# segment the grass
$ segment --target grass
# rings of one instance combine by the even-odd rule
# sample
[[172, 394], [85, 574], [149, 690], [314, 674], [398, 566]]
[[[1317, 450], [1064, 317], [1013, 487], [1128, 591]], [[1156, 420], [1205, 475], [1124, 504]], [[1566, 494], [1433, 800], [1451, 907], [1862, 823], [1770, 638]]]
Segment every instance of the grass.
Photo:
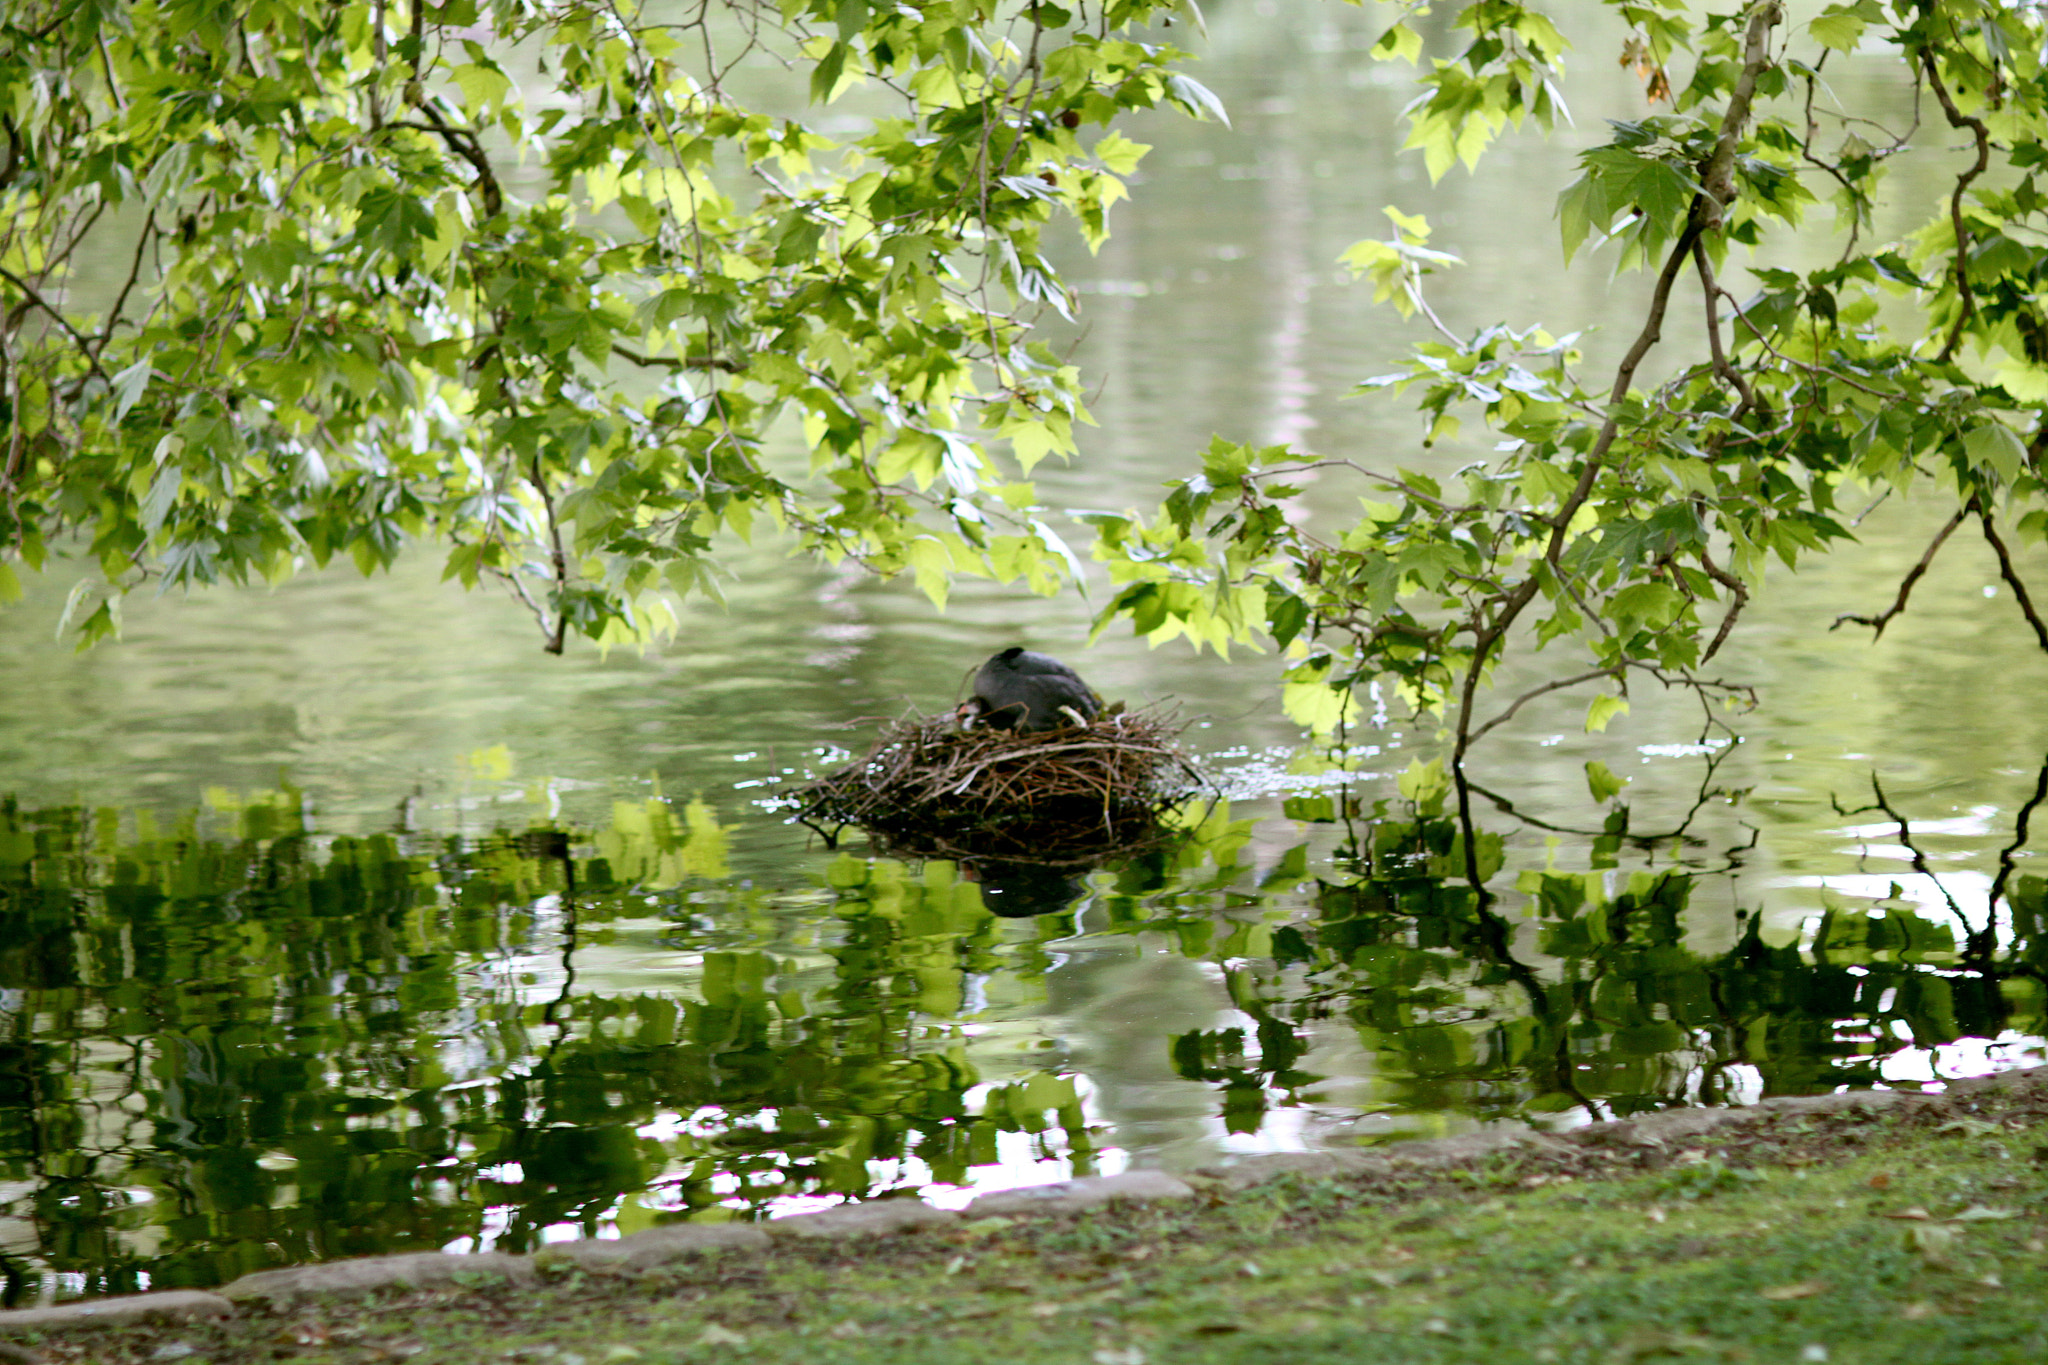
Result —
[[1014, 1362], [1018, 1365], [1197, 1365], [1228, 1362], [1518, 1365], [1522, 1362], [1912, 1362], [1916, 1365], [2048, 1361], [2048, 1082], [1873, 1115], [1777, 1116], [1675, 1147], [1550, 1151], [1474, 1168], [1391, 1178], [1284, 1179], [1235, 1193], [1063, 1219], [993, 1220], [878, 1243], [802, 1245], [690, 1262], [637, 1281], [575, 1274], [537, 1289], [418, 1293], [245, 1316], [226, 1323], [51, 1337], [35, 1346], [50, 1363], [230, 1365], [283, 1359], [353, 1364], [505, 1361], [893, 1365]]

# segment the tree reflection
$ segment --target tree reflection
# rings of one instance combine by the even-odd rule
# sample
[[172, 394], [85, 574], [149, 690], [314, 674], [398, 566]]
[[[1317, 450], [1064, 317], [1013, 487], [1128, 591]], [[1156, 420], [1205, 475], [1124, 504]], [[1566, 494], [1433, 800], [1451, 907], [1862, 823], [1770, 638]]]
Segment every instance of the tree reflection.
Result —
[[[1050, 972], [1073, 933], [1193, 960], [1220, 981], [1237, 1016], [1169, 1034], [1170, 1063], [1222, 1132], [1254, 1132], [1285, 1104], [1536, 1121], [1873, 1084], [1902, 1050], [2043, 1031], [2048, 882], [2022, 871], [2030, 821], [2048, 793], [2046, 765], [1999, 855], [1987, 916], [1925, 914], [1897, 895], [1824, 909], [1792, 940], [1745, 914], [1720, 944], [1703, 940], [1694, 896], [1719, 876], [1682, 821], [1652, 837], [1617, 824], [1579, 837], [1586, 870], [1511, 865], [1503, 831], [1462, 826], [1440, 783], [1368, 811], [1342, 793], [1295, 798], [1287, 812], [1323, 832], [1253, 868], [1254, 824], [1218, 807], [1112, 865], [839, 856], [777, 887], [728, 875], [725, 827], [702, 802], [620, 801], [602, 829], [537, 824], [494, 836], [321, 834], [289, 790], [160, 822], [145, 812], [0, 806], [0, 1269], [9, 1303], [34, 1298], [55, 1273], [65, 1294], [213, 1283], [269, 1265], [446, 1245], [532, 1248], [549, 1231], [754, 1216], [790, 1197], [865, 1198], [928, 1183], [960, 1183], [1019, 1144], [1086, 1174], [1100, 1140], [1081, 1097], [1110, 1081], [1051, 1054], [969, 1048], [968, 1024], [1000, 1031]], [[1873, 810], [1923, 871], [1910, 814], [1873, 787]], [[630, 942], [649, 984], [624, 990], [591, 965]], [[1333, 1080], [1322, 1063], [1341, 1040], [1359, 1064]]]
[[[1222, 1106], [1241, 1130], [1251, 1093], [1310, 1099], [1322, 1078], [1297, 1071], [1317, 1023], [1338, 1018], [1353, 1026], [1403, 1110], [1460, 1110], [1491, 1119], [1575, 1110], [1600, 1118], [1658, 1108], [1881, 1084], [1883, 1063], [1906, 1050], [2045, 1032], [2042, 931], [2048, 928], [2048, 880], [2016, 872], [2033, 813], [2048, 796], [2048, 762], [2030, 799], [2016, 811], [1983, 924], [1974, 926], [1944, 887], [1949, 922], [1923, 914], [1897, 887], [1863, 909], [1836, 905], [1815, 917], [1798, 942], [1772, 942], [1759, 915], [1739, 910], [1736, 942], [1716, 953], [1689, 944], [1689, 904], [1703, 874], [1691, 869], [1611, 872], [1625, 822], [1611, 824], [1586, 873], [1524, 868], [1512, 882], [1522, 922], [1503, 914], [1503, 895], [1460, 875], [1475, 862], [1490, 879], [1501, 864], [1499, 835], [1469, 829], [1435, 797], [1347, 825], [1346, 841], [1328, 871], [1314, 879], [1315, 915], [1274, 935], [1271, 956], [1230, 965], [1232, 999], [1257, 1022], [1255, 1030], [1183, 1038], [1175, 1053], [1182, 1075], [1222, 1086]], [[1873, 780], [1874, 803], [1842, 814], [1885, 813], [1916, 870], [1940, 886], [1903, 816]], [[1291, 812], [1336, 823], [1345, 819], [1341, 800]], [[1645, 847], [1684, 836], [1691, 815], [1672, 832], [1635, 838]], [[1720, 795], [1708, 781], [1699, 801]]]

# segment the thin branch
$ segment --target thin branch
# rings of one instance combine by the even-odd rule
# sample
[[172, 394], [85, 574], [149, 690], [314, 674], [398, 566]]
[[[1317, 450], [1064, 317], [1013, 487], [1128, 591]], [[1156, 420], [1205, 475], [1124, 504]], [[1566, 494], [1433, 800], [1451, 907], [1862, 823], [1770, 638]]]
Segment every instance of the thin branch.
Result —
[[1903, 579], [1892, 607], [1874, 617], [1852, 614], [1839, 615], [1829, 629], [1833, 631], [1846, 621], [1873, 627], [1873, 643], [1881, 635], [1889, 621], [1904, 611], [1911, 593], [1921, 577], [1925, 575], [1942, 546], [1970, 513], [1971, 508], [1967, 506], [1958, 511], [1934, 537], [1918, 562]]
[[1714, 371], [1739, 394], [1741, 401], [1729, 419], [1737, 422], [1756, 405], [1750, 385], [1740, 370], [1730, 362], [1723, 345], [1718, 307], [1719, 287], [1702, 238], [1693, 243], [1693, 258], [1702, 284], [1705, 320]]
[[108, 310], [105, 325], [99, 333], [99, 345], [95, 354], [102, 354], [111, 340], [113, 331], [119, 320], [127, 299], [138, 281], [143, 260], [149, 244], [158, 231], [152, 208], [137, 239], [135, 250], [128, 273], [113, 303]]
[[1312, 462], [1273, 467], [1247, 472], [1246, 479], [1255, 479], [1304, 472], [1327, 467], [1345, 467], [1396, 490], [1408, 497], [1446, 514], [1457, 514], [1479, 510], [1471, 505], [1451, 505], [1422, 492], [1399, 478], [1372, 470], [1345, 458], [1315, 458]]
[[71, 339], [85, 358], [92, 372], [104, 380], [108, 379], [90, 343], [60, 310], [53, 306], [28, 282], [4, 267], [0, 267], [0, 279], [4, 279], [22, 292], [28, 304], [38, 308], [56, 322]]
[[1922, 850], [1914, 843], [1908, 819], [1893, 807], [1883, 791], [1877, 774], [1873, 771], [1871, 775], [1871, 783], [1875, 799], [1875, 807], [1891, 817], [1897, 826], [1899, 843], [1910, 852], [1910, 864], [1915, 871], [1928, 878], [1941, 893], [1948, 908], [1962, 926], [1967, 937], [1974, 937], [1974, 933], [1965, 914], [1946, 886], [1931, 869]]
[[497, 216], [503, 209], [503, 196], [492, 166], [475, 134], [469, 130], [452, 126], [443, 119], [430, 101], [424, 101], [417, 107], [429, 123], [396, 122], [388, 126], [408, 128], [439, 135], [455, 153], [469, 163], [477, 175], [487, 218]]
[[[554, 613], [554, 623], [544, 643], [545, 652], [557, 655], [563, 653], [567, 621], [566, 591], [568, 586], [568, 567], [554, 500], [546, 479], [540, 455], [535, 453], [530, 468], [530, 479], [542, 502], [547, 521], [552, 572], [558, 595]], [[547, 629], [544, 617], [542, 626]]]
[[1699, 660], [1702, 665], [1712, 659], [1728, 638], [1734, 624], [1748, 602], [1748, 590], [1739, 577], [1715, 564], [1707, 551], [1703, 547], [1699, 557], [1703, 568], [1715, 581], [1730, 591], [1734, 600], [1724, 617], [1709, 647]]
[[1969, 234], [1963, 211], [1963, 198], [1971, 183], [1988, 168], [1990, 140], [1989, 128], [1981, 119], [1961, 113], [1941, 77], [1933, 50], [1930, 46], [1918, 53], [1928, 81], [1952, 128], [1970, 130], [1975, 140], [1976, 157], [1972, 165], [1959, 175], [1949, 198], [1951, 224], [1955, 239], [1954, 275], [1960, 300], [1960, 311], [1937, 358], [1937, 363], [1945, 363], [1954, 355], [1964, 331], [1976, 312], [1974, 294], [1968, 279]]
[[1550, 692], [1566, 689], [1597, 678], [1611, 678], [1619, 676], [1628, 665], [1618, 664], [1589, 671], [1566, 678], [1554, 680], [1530, 689], [1519, 696], [1502, 712], [1473, 732], [1470, 738], [1473, 743], [1497, 727], [1509, 721], [1526, 703]]
[[669, 357], [644, 355], [617, 343], [611, 347], [611, 353], [641, 367], [659, 367], [674, 370], [720, 370], [730, 373], [740, 373], [746, 369], [746, 365], [727, 359], [710, 356]]
[[1996, 531], [1991, 512], [1980, 497], [1973, 497], [1970, 505], [1977, 510], [1984, 535], [1997, 557], [2002, 577], [2012, 589], [2016, 600], [2025, 618], [2033, 629], [2042, 648], [2048, 652], [2048, 627], [2037, 612], [2023, 582], [2016, 572], [2009, 550]]
[[1999, 856], [1999, 870], [1987, 898], [1987, 903], [1993, 910], [2004, 895], [2006, 887], [2016, 869], [2014, 856], [2028, 841], [2030, 820], [2033, 812], [2048, 800], [2048, 759], [2044, 761], [2037, 773], [2036, 787], [2031, 797], [2016, 814], [2013, 842], [2001, 849]]

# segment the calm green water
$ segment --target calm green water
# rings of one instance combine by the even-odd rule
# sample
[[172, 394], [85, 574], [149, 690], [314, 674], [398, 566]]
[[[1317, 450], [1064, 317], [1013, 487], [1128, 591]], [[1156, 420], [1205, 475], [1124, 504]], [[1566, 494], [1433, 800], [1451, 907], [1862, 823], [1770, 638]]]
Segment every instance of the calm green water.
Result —
[[[1490, 907], [1443, 878], [1449, 830], [1392, 780], [1434, 737], [1392, 718], [1366, 733], [1347, 785], [1285, 770], [1301, 735], [1278, 713], [1269, 658], [1198, 658], [1113, 636], [1085, 650], [1088, 601], [1037, 602], [966, 584], [943, 617], [913, 593], [757, 551], [738, 556], [729, 612], [693, 607], [675, 644], [654, 654], [548, 660], [514, 604], [445, 589], [424, 557], [373, 583], [331, 574], [269, 590], [130, 604], [126, 642], [79, 658], [51, 638], [70, 578], [52, 573], [0, 621], [0, 1293], [10, 1301], [222, 1280], [261, 1266], [385, 1250], [526, 1246], [682, 1217], [750, 1217], [912, 1187], [935, 1199], [1134, 1164], [1188, 1167], [1247, 1150], [1364, 1142], [1493, 1122], [1568, 1124], [1644, 1107], [1873, 1084], [1913, 1085], [2042, 1056], [2041, 844], [2022, 833], [2048, 747], [2042, 659], [2028, 648], [1985, 552], [1958, 537], [1879, 647], [1826, 624], [1884, 603], [1932, 528], [1915, 506], [1886, 506], [1861, 524], [1862, 543], [1758, 602], [1726, 665], [1764, 693], [1739, 745], [1702, 752], [1696, 712], [1647, 693], [1603, 736], [1580, 732], [1585, 698], [1547, 697], [1493, 737], [1479, 779], [1513, 809], [1487, 813], [1503, 862]], [[1500, 152], [1499, 173], [1431, 188], [1397, 151], [1407, 86], [1360, 60], [1376, 16], [1293, 1], [1214, 7], [1209, 80], [1237, 113], [1235, 129], [1145, 119], [1130, 131], [1158, 148], [1101, 257], [1071, 256], [1088, 305], [1079, 356], [1105, 382], [1085, 463], [1042, 480], [1054, 502], [1076, 508], [1145, 503], [1213, 433], [1454, 469], [1478, 448], [1423, 452], [1404, 410], [1340, 397], [1411, 338], [1334, 271], [1346, 244], [1384, 231], [1381, 203], [1425, 212], [1471, 267], [1443, 279], [1447, 316], [1626, 328], [1636, 283], [1559, 270], [1547, 209], [1568, 159], [1637, 98], [1625, 74], [1590, 60], [1573, 94], [1578, 130]], [[1070, 657], [1111, 698], [1181, 700], [1193, 746], [1233, 793], [1172, 851], [1097, 871], [1051, 914], [995, 915], [1034, 893], [988, 872], [829, 850], [761, 805], [775, 782], [865, 744], [878, 718], [949, 703], [972, 664], [1018, 640]], [[1629, 832], [1684, 832], [1649, 844], [1599, 827], [1584, 798], [1583, 763], [1596, 757], [1631, 779]], [[1309, 502], [1339, 513], [1361, 490], [1330, 478]], [[1944, 170], [1934, 150], [1900, 163], [1932, 187]]]

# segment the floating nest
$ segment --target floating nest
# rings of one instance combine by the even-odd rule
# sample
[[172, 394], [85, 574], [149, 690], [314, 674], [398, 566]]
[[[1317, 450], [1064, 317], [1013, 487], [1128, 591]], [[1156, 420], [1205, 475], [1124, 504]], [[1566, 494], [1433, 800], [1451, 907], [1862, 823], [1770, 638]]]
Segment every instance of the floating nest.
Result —
[[1047, 866], [1084, 862], [1165, 838], [1164, 814], [1208, 785], [1177, 743], [1184, 725], [1173, 708], [1113, 709], [1090, 724], [1025, 734], [981, 728], [961, 730], [952, 714], [910, 717], [886, 729], [866, 756], [789, 793], [798, 804], [796, 817], [832, 842], [849, 824], [865, 828], [885, 852], [899, 856], [1013, 860]]

